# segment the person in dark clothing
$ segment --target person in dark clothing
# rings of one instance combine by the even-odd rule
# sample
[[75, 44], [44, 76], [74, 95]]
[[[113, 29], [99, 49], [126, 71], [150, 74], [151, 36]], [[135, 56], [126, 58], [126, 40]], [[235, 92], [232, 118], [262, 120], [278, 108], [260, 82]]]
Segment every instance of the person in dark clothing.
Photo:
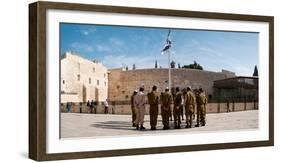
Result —
[[80, 102], [79, 105], [79, 112], [82, 113], [82, 102]]
[[104, 106], [105, 110], [104, 109], [104, 114], [108, 114], [108, 110], [109, 104], [108, 105], [108, 100], [107, 98], [104, 102]]
[[93, 110], [95, 106], [95, 102], [92, 100], [91, 99], [90, 108], [90, 112], [92, 115], [93, 111]]
[[67, 102], [66, 106], [67, 110], [67, 112], [71, 112], [71, 102]]
[[97, 114], [97, 108], [98, 102], [96, 100], [94, 103], [93, 109], [94, 107], [94, 114]]
[[91, 109], [90, 106], [90, 101], [88, 100], [87, 102], [88, 112], [89, 114]]
[[181, 119], [180, 115], [181, 113], [180, 114], [181, 109], [180, 111], [182, 104], [182, 93], [180, 91], [179, 87], [176, 87], [176, 92], [174, 96], [174, 106], [173, 110], [174, 120], [174, 125], [175, 129], [180, 129]]

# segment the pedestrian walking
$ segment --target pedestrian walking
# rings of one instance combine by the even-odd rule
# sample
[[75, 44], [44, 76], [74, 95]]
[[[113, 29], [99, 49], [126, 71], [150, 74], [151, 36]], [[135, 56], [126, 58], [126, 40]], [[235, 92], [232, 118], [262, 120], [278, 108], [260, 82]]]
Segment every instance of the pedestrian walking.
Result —
[[108, 114], [108, 110], [109, 104], [108, 105], [108, 100], [107, 98], [104, 102], [104, 114]]
[[80, 102], [79, 105], [79, 112], [82, 113], [82, 102]]

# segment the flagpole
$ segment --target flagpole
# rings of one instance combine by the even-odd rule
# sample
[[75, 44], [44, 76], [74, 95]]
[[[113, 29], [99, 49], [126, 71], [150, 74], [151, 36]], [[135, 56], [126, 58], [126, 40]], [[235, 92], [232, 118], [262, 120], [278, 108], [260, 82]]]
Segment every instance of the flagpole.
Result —
[[169, 67], [168, 72], [168, 83], [169, 93], [171, 93], [171, 69], [170, 62], [171, 64], [170, 59], [170, 50], [167, 51], [168, 55], [168, 69]]

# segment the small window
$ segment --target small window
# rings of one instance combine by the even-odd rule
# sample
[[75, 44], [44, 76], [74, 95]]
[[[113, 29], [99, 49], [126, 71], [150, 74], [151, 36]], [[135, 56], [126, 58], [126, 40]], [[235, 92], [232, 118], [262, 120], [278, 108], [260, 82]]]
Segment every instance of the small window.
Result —
[[104, 73], [104, 77], [106, 77], [106, 73]]
[[106, 82], [104, 82], [105, 87], [106, 86]]
[[95, 67], [93, 67], [93, 72], [95, 72]]
[[127, 95], [124, 97], [127, 99], [130, 97]]
[[77, 80], [80, 81], [80, 74], [77, 75]]
[[99, 85], [99, 80], [97, 80], [97, 85]]
[[89, 84], [91, 84], [91, 78], [89, 78]]
[[125, 91], [122, 91], [122, 94], [125, 94]]
[[65, 80], [63, 80], [62, 83], [65, 84]]
[[117, 89], [121, 88], [119, 87], [121, 86], [117, 85]]

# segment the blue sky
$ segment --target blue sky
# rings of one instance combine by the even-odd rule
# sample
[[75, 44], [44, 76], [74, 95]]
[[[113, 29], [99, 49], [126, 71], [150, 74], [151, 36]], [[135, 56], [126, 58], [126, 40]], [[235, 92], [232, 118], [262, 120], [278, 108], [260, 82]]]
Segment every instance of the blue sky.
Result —
[[[68, 24], [62, 23], [60, 30], [61, 55], [67, 51], [73, 51], [79, 54], [83, 57], [91, 60], [96, 59], [101, 62], [109, 68], [115, 68], [127, 66], [131, 69], [133, 64], [138, 68], [153, 68], [156, 59], [160, 67], [167, 68], [167, 55], [161, 55], [161, 51], [164, 47], [168, 29], [162, 28], [148, 28], [136, 27], [114, 26], [75, 24]], [[198, 30], [184, 29], [171, 29], [171, 33], [170, 37], [172, 41], [171, 58], [178, 64], [179, 62], [181, 66], [192, 63], [196, 60], [205, 70], [214, 71], [220, 71], [224, 69], [236, 72], [237, 75], [252, 75], [254, 70], [254, 65], [259, 65], [258, 54], [258, 33], [232, 32]]]

